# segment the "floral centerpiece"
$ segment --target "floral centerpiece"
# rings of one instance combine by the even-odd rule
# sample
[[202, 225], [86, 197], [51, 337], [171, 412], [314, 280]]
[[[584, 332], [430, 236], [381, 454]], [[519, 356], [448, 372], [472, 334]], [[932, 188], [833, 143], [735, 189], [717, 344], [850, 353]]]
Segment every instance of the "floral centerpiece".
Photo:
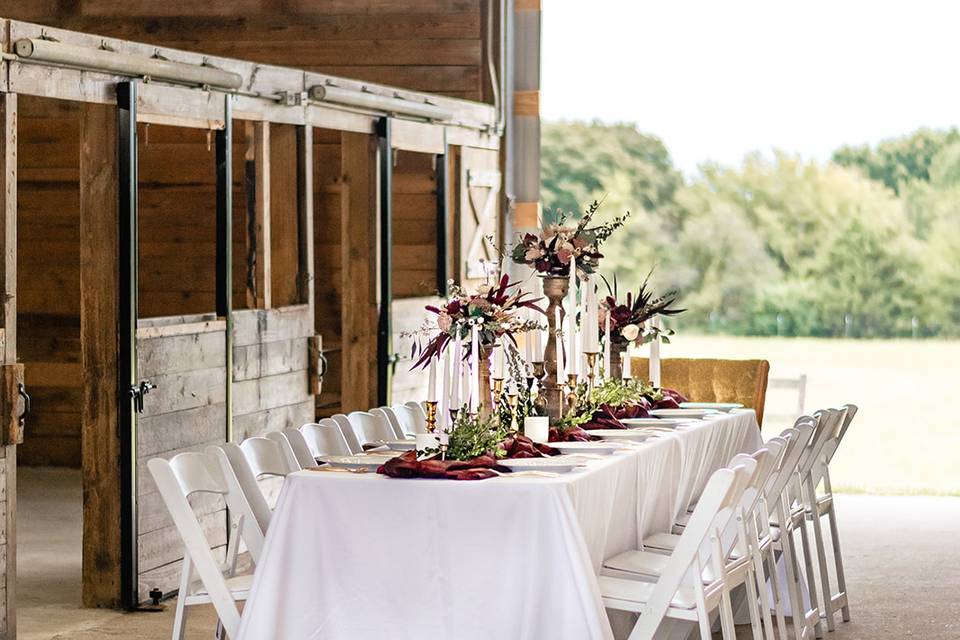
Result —
[[600, 309], [598, 331], [602, 337], [605, 332], [606, 314], [610, 315], [610, 339], [612, 345], [617, 345], [622, 349], [630, 345], [640, 346], [657, 338], [668, 344], [673, 331], [647, 325], [647, 321], [656, 316], [673, 316], [682, 313], [687, 309], [678, 309], [673, 307], [679, 295], [675, 290], [659, 296], [650, 289], [649, 282], [652, 271], [647, 276], [636, 293], [628, 292], [624, 303], [617, 300], [617, 283], [614, 277], [613, 288], [607, 282], [609, 294]]
[[[474, 324], [479, 327], [479, 341], [482, 349], [489, 350], [495, 345], [498, 338], [505, 336], [515, 343], [515, 334], [541, 328], [538, 323], [518, 311], [528, 309], [543, 313], [538, 305], [539, 299], [520, 289], [518, 283], [511, 283], [505, 274], [495, 285], [485, 284], [480, 286], [477, 293], [471, 294], [458, 285], [451, 285], [450, 294], [445, 304], [440, 307], [429, 305], [425, 309], [437, 316], [434, 322], [429, 321], [416, 331], [406, 335], [415, 336], [412, 357], [418, 357], [412, 368], [425, 367], [432, 357], [440, 355], [448, 344], [457, 337], [468, 341]], [[429, 337], [425, 344], [421, 344], [420, 338]]]
[[513, 248], [511, 257], [515, 263], [527, 265], [539, 273], [554, 276], [562, 276], [569, 275], [571, 261], [575, 258], [578, 271], [587, 274], [595, 273], [602, 255], [599, 250], [602, 243], [621, 227], [629, 216], [629, 212], [607, 223], [592, 225], [593, 219], [600, 206], [600, 202], [594, 201], [584, 213], [576, 225], [570, 224], [566, 213], [560, 212], [556, 223], [546, 226], [539, 235], [532, 233], [525, 233]]

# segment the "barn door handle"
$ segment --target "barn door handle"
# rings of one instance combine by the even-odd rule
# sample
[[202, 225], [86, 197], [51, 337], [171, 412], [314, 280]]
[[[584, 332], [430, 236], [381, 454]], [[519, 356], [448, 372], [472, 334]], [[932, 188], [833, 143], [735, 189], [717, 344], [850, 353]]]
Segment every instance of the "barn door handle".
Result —
[[328, 370], [329, 366], [328, 360], [322, 352], [318, 354], [318, 375], [321, 379], [325, 376]]
[[18, 393], [24, 400], [24, 411], [19, 417], [19, 424], [23, 426], [26, 418], [31, 412], [32, 409], [31, 396], [26, 392], [24, 383], [18, 383]]

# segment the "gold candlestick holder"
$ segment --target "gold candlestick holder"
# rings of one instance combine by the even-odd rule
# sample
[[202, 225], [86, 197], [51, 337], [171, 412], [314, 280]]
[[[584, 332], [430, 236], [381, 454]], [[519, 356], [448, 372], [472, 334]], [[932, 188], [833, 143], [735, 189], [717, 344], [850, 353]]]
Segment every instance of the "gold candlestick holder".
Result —
[[510, 431], [514, 433], [520, 432], [517, 419], [517, 411], [519, 399], [519, 395], [516, 393], [507, 393], [507, 400], [510, 410], [511, 418]]
[[537, 415], [542, 416], [547, 415], [547, 400], [545, 384], [546, 384], [547, 373], [544, 361], [536, 361], [532, 363], [533, 371], [533, 376], [537, 382], [537, 394], [532, 403], [536, 411]]
[[496, 413], [497, 407], [499, 407], [503, 395], [504, 383], [504, 378], [496, 378], [492, 378], [493, 409], [491, 413]]
[[592, 396], [594, 388], [596, 363], [598, 355], [598, 352], [583, 352], [587, 362], [587, 370], [586, 374], [588, 383], [587, 395], [588, 399], [592, 399]]
[[571, 413], [575, 410], [577, 402], [577, 386], [578, 376], [572, 373], [567, 375], [567, 385], [568, 391], [566, 396], [567, 410], [567, 414]]
[[438, 401], [425, 401], [426, 425], [426, 429], [427, 433], [434, 433], [436, 429]]

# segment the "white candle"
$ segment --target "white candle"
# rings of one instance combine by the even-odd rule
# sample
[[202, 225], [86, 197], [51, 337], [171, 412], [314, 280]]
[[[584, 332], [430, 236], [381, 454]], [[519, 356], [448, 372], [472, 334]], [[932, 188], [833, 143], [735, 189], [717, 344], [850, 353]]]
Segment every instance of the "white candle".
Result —
[[[661, 385], [660, 346], [659, 337], [656, 333], [650, 344], [649, 374], [651, 383], [654, 387], [659, 388]], [[655, 329], [659, 329], [661, 325], [659, 316], [654, 316], [651, 320], [651, 326]]]
[[450, 392], [449, 403], [449, 409], [455, 409], [459, 410], [462, 406], [460, 395], [461, 394], [460, 381], [462, 374], [462, 339], [459, 334], [459, 327], [457, 330], [457, 336], [455, 340], [453, 360], [452, 388]]
[[436, 401], [437, 396], [436, 391], [436, 365], [439, 357], [430, 357], [429, 364], [427, 399], [429, 401]]
[[555, 334], [554, 334], [556, 350], [557, 376], [558, 383], [562, 384], [565, 378], [564, 353], [564, 346], [561, 339], [562, 326], [561, 315], [561, 310], [559, 307], [555, 309]]
[[579, 367], [579, 359], [577, 345], [577, 327], [576, 323], [577, 309], [576, 282], [576, 273], [575, 258], [572, 258], [570, 268], [569, 301], [569, 308], [567, 316], [568, 323], [567, 330], [568, 351], [567, 353], [568, 375], [577, 375]]
[[629, 353], [629, 346], [628, 349], [621, 353], [622, 367], [622, 380], [628, 380], [632, 378], [631, 363]]
[[524, 420], [524, 435], [536, 442], [544, 443], [548, 442], [549, 436], [549, 418], [545, 416], [527, 416]]
[[536, 329], [532, 332], [533, 346], [533, 360], [530, 361], [542, 361], [543, 359], [542, 334], [540, 329]]
[[470, 401], [470, 408], [472, 413], [477, 413], [479, 408], [479, 387], [479, 373], [480, 369], [479, 354], [479, 324], [474, 324], [472, 328], [471, 351], [471, 378]]
[[596, 353], [598, 350], [598, 321], [596, 299], [594, 284], [592, 278], [585, 277], [583, 280], [583, 322], [581, 323], [583, 352], [591, 352]]
[[[533, 361], [533, 342], [534, 336], [537, 332], [537, 330], [528, 330], [524, 336], [525, 350], [525, 359], [529, 367]], [[525, 314], [528, 321], [532, 321], [532, 311], [528, 310], [529, 311]]]
[[493, 370], [492, 374], [494, 378], [504, 379], [505, 346], [505, 342], [501, 336], [497, 341], [494, 347], [494, 351]]
[[611, 338], [610, 315], [610, 311], [608, 308], [606, 311], [604, 327], [604, 348], [603, 357], [604, 375], [607, 379], [610, 377], [611, 365]]
[[442, 390], [439, 402], [439, 417], [437, 422], [441, 432], [449, 426], [450, 391], [451, 381], [451, 352], [454, 346], [448, 343], [447, 347], [444, 352], [444, 361], [442, 373]]

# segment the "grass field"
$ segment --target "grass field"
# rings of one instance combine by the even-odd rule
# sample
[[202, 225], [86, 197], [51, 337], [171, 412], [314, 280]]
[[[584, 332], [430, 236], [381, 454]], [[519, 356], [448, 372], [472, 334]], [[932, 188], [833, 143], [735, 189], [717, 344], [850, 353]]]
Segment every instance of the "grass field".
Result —
[[[756, 338], [680, 335], [675, 336], [671, 345], [663, 345], [663, 357], [765, 358], [771, 362], [771, 377], [794, 377], [804, 373], [808, 376], [806, 411], [849, 403], [857, 404], [860, 410], [830, 468], [836, 490], [876, 493], [920, 493], [960, 495], [960, 405], [952, 405], [960, 396], [960, 341], [856, 340], [792, 338]], [[796, 395], [772, 391], [766, 404], [769, 412], [788, 412], [796, 405]], [[779, 431], [786, 424], [771, 422], [763, 426], [766, 436]]]

